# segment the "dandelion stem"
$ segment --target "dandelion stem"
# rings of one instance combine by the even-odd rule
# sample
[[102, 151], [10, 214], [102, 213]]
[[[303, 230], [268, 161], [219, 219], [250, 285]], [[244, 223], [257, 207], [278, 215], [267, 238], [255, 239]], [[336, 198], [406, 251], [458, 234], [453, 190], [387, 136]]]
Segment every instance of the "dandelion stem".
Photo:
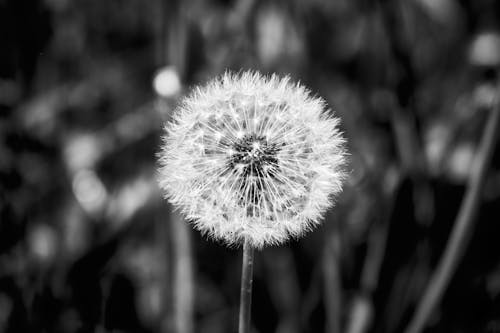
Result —
[[254, 250], [250, 243], [250, 241], [246, 238], [244, 242], [243, 249], [242, 268], [241, 285], [240, 302], [239, 325], [238, 333], [250, 333], [251, 304], [252, 292], [253, 272]]

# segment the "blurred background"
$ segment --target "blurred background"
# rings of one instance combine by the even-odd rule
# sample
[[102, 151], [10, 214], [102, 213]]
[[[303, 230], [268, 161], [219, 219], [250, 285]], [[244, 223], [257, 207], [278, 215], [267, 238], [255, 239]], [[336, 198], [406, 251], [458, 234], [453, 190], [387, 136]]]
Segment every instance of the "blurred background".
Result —
[[[255, 332], [297, 333], [302, 332], [402, 332], [410, 321], [443, 252], [475, 168], [474, 162], [498, 91], [500, 56], [500, 2], [495, 0], [335, 0], [183, 0], [0, 0], [0, 332], [236, 332], [238, 315], [241, 252], [203, 238], [179, 217], [162, 197], [156, 182], [156, 158], [163, 126], [181, 96], [191, 87], [227, 70], [251, 69], [292, 75], [325, 99], [340, 118], [350, 151], [350, 175], [344, 191], [322, 225], [301, 240], [256, 252], [252, 321]], [[476, 193], [478, 208], [461, 248], [463, 255], [442, 297], [426, 324], [426, 332], [500, 332], [500, 155], [497, 147], [484, 173], [485, 182]]]

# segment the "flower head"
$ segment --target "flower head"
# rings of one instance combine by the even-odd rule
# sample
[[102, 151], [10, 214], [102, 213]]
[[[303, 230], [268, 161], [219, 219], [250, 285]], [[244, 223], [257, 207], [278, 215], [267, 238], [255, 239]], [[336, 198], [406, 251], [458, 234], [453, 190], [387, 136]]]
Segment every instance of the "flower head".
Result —
[[265, 77], [255, 72], [244, 72], [239, 74], [227, 73], [203, 87], [196, 88], [180, 105], [174, 113], [172, 122], [166, 126], [166, 134], [160, 155], [160, 183], [171, 203], [180, 207], [183, 212], [201, 232], [232, 245], [241, 243], [245, 238], [256, 248], [271, 244], [279, 244], [291, 237], [298, 237], [319, 223], [322, 215], [331, 204], [334, 198], [341, 190], [345, 175], [343, 168], [345, 161], [344, 141], [338, 129], [338, 119], [329, 115], [323, 100], [312, 96], [304, 86], [292, 83], [288, 77], [282, 78], [275, 76]]

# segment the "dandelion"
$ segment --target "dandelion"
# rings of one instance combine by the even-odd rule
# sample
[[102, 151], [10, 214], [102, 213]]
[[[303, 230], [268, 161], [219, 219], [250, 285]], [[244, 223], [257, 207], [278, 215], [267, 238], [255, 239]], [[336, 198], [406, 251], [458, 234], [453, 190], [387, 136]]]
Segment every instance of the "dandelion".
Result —
[[338, 129], [338, 119], [329, 115], [323, 100], [312, 96], [304, 86], [291, 83], [288, 77], [281, 79], [275, 75], [266, 78], [255, 72], [245, 72], [241, 74], [227, 73], [202, 88], [196, 88], [190, 96], [186, 97], [174, 114], [172, 122], [166, 126], [167, 133], [160, 156], [160, 185], [165, 191], [172, 204], [178, 206], [195, 227], [203, 233], [232, 245], [242, 243], [246, 238], [254, 248], [260, 248], [266, 245], [277, 245], [292, 237], [299, 237], [319, 223], [322, 215], [340, 191], [345, 174], [342, 169], [345, 160], [344, 141]]
[[[288, 77], [280, 78], [275, 75], [265, 77], [255, 72], [248, 71], [239, 74], [227, 73], [203, 87], [198, 87], [184, 99], [173, 115], [173, 119], [166, 127], [166, 134], [160, 155], [160, 185], [170, 202], [179, 208], [201, 233], [231, 245], [244, 244], [244, 255], [242, 285], [242, 305], [243, 317], [249, 312], [249, 301], [244, 304], [243, 298], [249, 296], [251, 289], [251, 270], [253, 258], [253, 249], [282, 243], [292, 237], [296, 239], [320, 223], [321, 217], [333, 203], [335, 197], [341, 190], [345, 174], [343, 168], [345, 161], [344, 140], [338, 128], [339, 120], [331, 115], [322, 99], [311, 95], [303, 85], [292, 83]], [[249, 320], [240, 316], [240, 322]]]

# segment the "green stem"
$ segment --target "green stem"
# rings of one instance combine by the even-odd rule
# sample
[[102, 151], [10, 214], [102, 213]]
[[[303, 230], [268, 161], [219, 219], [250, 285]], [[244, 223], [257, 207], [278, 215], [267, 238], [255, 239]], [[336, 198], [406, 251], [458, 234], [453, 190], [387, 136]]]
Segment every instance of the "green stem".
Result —
[[252, 290], [253, 272], [254, 250], [247, 239], [245, 239], [243, 247], [242, 272], [241, 281], [240, 306], [239, 321], [239, 333], [249, 333], [250, 331], [251, 306]]

